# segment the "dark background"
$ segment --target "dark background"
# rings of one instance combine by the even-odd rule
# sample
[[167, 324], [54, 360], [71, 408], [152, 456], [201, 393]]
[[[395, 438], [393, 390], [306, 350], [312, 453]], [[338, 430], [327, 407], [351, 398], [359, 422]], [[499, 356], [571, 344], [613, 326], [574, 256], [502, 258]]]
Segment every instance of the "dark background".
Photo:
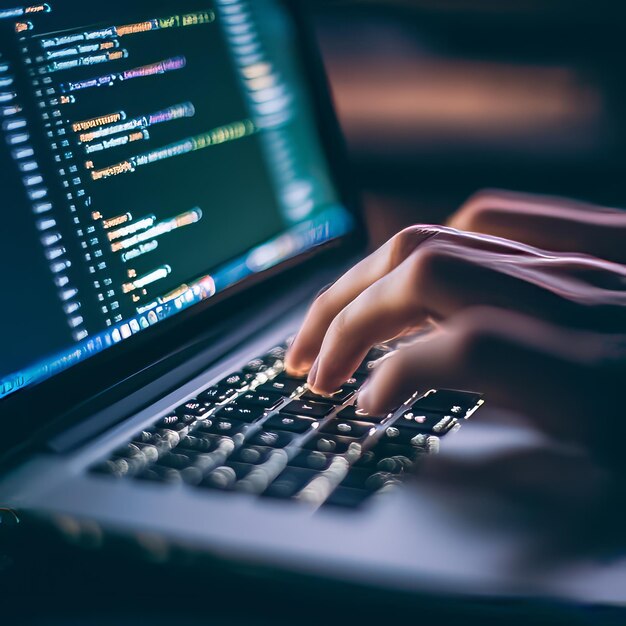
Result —
[[472, 193], [487, 186], [569, 196], [617, 206], [626, 206], [626, 187], [624, 183], [626, 132], [625, 56], [623, 52], [623, 20], [626, 10], [621, 2], [570, 0], [372, 0], [328, 2], [308, 1], [316, 15], [320, 41], [359, 182], [364, 192], [375, 244], [383, 240], [406, 223], [442, 221]]
[[[310, 2], [358, 181], [364, 193], [373, 240], [378, 243], [406, 223], [443, 221], [472, 192], [484, 187], [500, 187], [570, 196], [625, 207], [624, 150], [626, 141], [623, 37], [619, 2], [492, 0], [408, 0], [401, 2]], [[0, 563], [0, 595], [8, 623], [39, 624], [307, 624], [312, 623], [501, 624], [623, 624], [623, 616], [591, 607], [568, 608], [547, 603], [473, 603], [471, 607], [447, 600], [409, 597], [277, 576], [273, 573], [233, 571], [218, 563], [207, 563], [199, 570], [167, 564], [145, 565], [130, 548], [107, 555], [77, 551], [47, 538], [38, 543], [5, 533], [5, 557]]]

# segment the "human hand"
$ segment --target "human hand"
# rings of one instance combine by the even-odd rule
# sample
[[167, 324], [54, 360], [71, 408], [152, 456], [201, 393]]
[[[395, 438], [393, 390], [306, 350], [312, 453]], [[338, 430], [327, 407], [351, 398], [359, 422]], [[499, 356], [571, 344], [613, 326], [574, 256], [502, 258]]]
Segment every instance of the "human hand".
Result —
[[626, 264], [626, 211], [561, 198], [498, 190], [484, 190], [471, 197], [448, 222], [450, 226], [458, 229], [504, 237], [553, 251], [586, 253], [604, 259]]
[[358, 400], [363, 409], [375, 414], [398, 405], [418, 389], [449, 387], [482, 390], [493, 403], [531, 415], [538, 426], [552, 434], [587, 443], [615, 459], [621, 451], [614, 447], [615, 412], [621, 405], [621, 384], [626, 373], [626, 267], [577, 254], [554, 254], [499, 238], [470, 234], [439, 227], [413, 227], [402, 232], [350, 271], [315, 301], [286, 358], [287, 369], [300, 373], [310, 370], [308, 383], [317, 393], [330, 393], [352, 374], [373, 345], [405, 333], [431, 319], [437, 320], [438, 329], [380, 363]]

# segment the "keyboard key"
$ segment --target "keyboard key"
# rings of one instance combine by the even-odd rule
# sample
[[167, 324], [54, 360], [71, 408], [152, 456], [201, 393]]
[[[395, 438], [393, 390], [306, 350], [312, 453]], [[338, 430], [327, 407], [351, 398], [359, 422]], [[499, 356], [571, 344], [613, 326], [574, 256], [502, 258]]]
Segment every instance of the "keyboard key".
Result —
[[356, 467], [363, 467], [372, 470], [378, 470], [393, 473], [400, 473], [404, 470], [413, 467], [420, 458], [424, 457], [427, 453], [426, 448], [415, 448], [411, 446], [404, 446], [389, 444], [379, 444], [373, 449], [367, 450], [362, 454], [360, 459], [353, 465]]
[[248, 446], [235, 451], [232, 457], [233, 461], [255, 465], [263, 463], [266, 461], [269, 455], [273, 450], [273, 448], [265, 446]]
[[183, 482], [182, 474], [177, 470], [157, 465], [151, 467], [136, 475], [135, 478], [140, 480], [152, 482], [158, 482], [168, 484], [179, 484]]
[[193, 462], [193, 457], [187, 454], [184, 454], [177, 451], [176, 453], [172, 452], [165, 455], [158, 461], [157, 465], [174, 469], [181, 470], [190, 466]]
[[341, 484], [342, 487], [361, 489], [367, 489], [368, 482], [374, 472], [365, 468], [351, 467], [346, 477]]
[[214, 386], [198, 394], [198, 399], [205, 403], [212, 404], [222, 404], [229, 401], [232, 396], [236, 395], [237, 391], [232, 388], [227, 388]]
[[144, 430], [137, 434], [133, 439], [133, 443], [138, 443], [154, 445], [158, 442], [160, 442], [160, 438], [155, 431], [151, 430]]
[[430, 436], [425, 433], [416, 432], [414, 429], [407, 428], [400, 426], [394, 425], [388, 427], [385, 429], [382, 441], [386, 443], [391, 443], [403, 445], [408, 445], [420, 448], [428, 449]]
[[135, 444], [131, 442], [117, 449], [113, 454], [113, 456], [122, 458], [131, 459], [136, 458], [145, 460], [145, 455], [143, 450], [148, 446], [142, 446]]
[[377, 471], [373, 471], [363, 468], [351, 467], [346, 477], [339, 486], [347, 488], [356, 489], [374, 492], [387, 486], [401, 484], [401, 480], [398, 475], [387, 472]]
[[177, 445], [180, 440], [179, 434], [173, 431], [165, 429], [161, 429], [157, 431], [143, 431], [133, 438], [132, 443], [139, 445], [147, 445], [154, 446], [160, 452], [166, 451]]
[[237, 406], [258, 406], [267, 409], [271, 409], [278, 405], [282, 400], [283, 396], [277, 393], [267, 392], [261, 392], [257, 391], [249, 391], [242, 395], [237, 400]]
[[248, 363], [241, 371], [248, 373], [257, 374], [264, 372], [268, 369], [268, 365], [260, 358], [255, 358]]
[[342, 388], [357, 389], [361, 387], [367, 378], [367, 376], [362, 374], [356, 374], [355, 374], [344, 383], [343, 382]]
[[351, 405], [343, 409], [338, 413], [337, 417], [341, 419], [365, 421], [375, 423], [382, 421], [388, 415], [371, 415], [358, 407], [358, 406]]
[[317, 450], [325, 453], [342, 454], [346, 452], [351, 444], [354, 443], [354, 439], [335, 435], [327, 435], [321, 434], [314, 437], [304, 444], [304, 448], [310, 450]]
[[204, 415], [210, 410], [210, 406], [208, 406], [204, 403], [196, 399], [194, 399], [185, 403], [176, 409], [176, 413], [182, 415], [189, 415], [193, 416], [200, 417]]
[[[159, 457], [162, 451], [159, 447], [151, 444], [145, 444], [133, 441], [127, 445], [130, 446], [135, 446], [139, 448], [144, 456], [148, 464], [154, 463]], [[115, 456], [125, 457], [126, 455], [117, 453]]]
[[243, 372], [236, 372], [224, 378], [217, 383], [217, 387], [230, 388], [239, 390], [250, 384], [256, 377], [255, 373], [241, 371]]
[[249, 473], [255, 466], [254, 464], [250, 464], [238, 462], [230, 461], [225, 465], [233, 469], [234, 469], [238, 481], [246, 477]]
[[251, 494], [261, 494], [265, 491], [275, 478], [279, 476], [286, 466], [289, 458], [287, 452], [282, 450], [273, 450], [266, 461], [262, 464], [254, 466], [254, 467], [243, 480], [239, 481], [236, 486], [237, 490]]
[[329, 402], [335, 404], [342, 404], [351, 398], [355, 393], [355, 389], [346, 388], [342, 387], [331, 395], [318, 395], [309, 390], [306, 391], [301, 397], [302, 400], [318, 402]]
[[202, 434], [196, 431], [195, 431], [193, 435], [189, 435], [183, 438], [177, 447], [177, 450], [188, 450], [198, 452], [210, 452], [216, 449], [219, 444], [220, 438], [219, 436], [215, 435]]
[[287, 431], [300, 434], [304, 433], [311, 429], [313, 425], [317, 423], [316, 420], [307, 418], [281, 414], [270, 417], [265, 423], [263, 427], [270, 429], [275, 429]]
[[421, 432], [440, 435], [446, 433], [458, 423], [457, 419], [449, 415], [444, 415], [440, 413], [435, 413], [422, 411], [418, 412], [412, 410], [405, 413], [396, 421], [394, 425], [412, 429], [417, 432]]
[[380, 457], [376, 454], [375, 450], [366, 450], [362, 455], [358, 461], [355, 464], [356, 467], [361, 467], [372, 468], [376, 467], [376, 465]]
[[339, 419], [334, 419], [323, 427], [320, 431], [321, 433], [345, 436], [347, 437], [360, 438], [367, 436], [373, 427], [370, 423], [359, 422]]
[[263, 358], [264, 361], [271, 366], [275, 365], [277, 361], [283, 362], [286, 354], [286, 348], [283, 346], [277, 346], [268, 351], [268, 352]]
[[282, 472], [272, 483], [262, 495], [278, 498], [290, 498], [294, 496], [304, 487], [317, 475], [317, 471], [300, 468], [295, 468], [289, 467]]
[[297, 400], [293, 400], [281, 410], [281, 414], [286, 414], [318, 418], [322, 418], [328, 415], [335, 409], [335, 405], [316, 402], [308, 402]]
[[181, 430], [181, 426], [184, 428], [197, 421], [197, 416], [186, 414], [172, 414], [162, 418], [154, 425], [158, 428], [163, 429]]
[[[373, 448], [364, 452], [360, 459], [355, 463], [355, 467], [362, 467], [397, 473], [394, 468], [398, 468], [398, 464], [409, 464], [414, 465], [419, 459], [427, 454], [427, 449], [424, 447], [415, 447], [408, 445], [382, 444], [380, 443]], [[393, 461], [388, 461], [388, 459], [393, 459]]]
[[222, 408], [216, 413], [215, 417], [220, 418], [233, 419], [248, 423], [254, 422], [264, 414], [264, 410], [262, 407], [248, 406], [249, 407], [239, 406], [238, 402], [235, 403], [230, 404]]
[[295, 433], [288, 432], [280, 430], [265, 430], [252, 437], [250, 444], [261, 446], [268, 446], [274, 448], [283, 448], [292, 442], [297, 436]]
[[438, 412], [453, 415], [453, 416], [463, 418], [470, 409], [473, 409], [482, 398], [482, 394], [451, 390], [438, 390], [422, 398], [412, 405], [412, 409], [417, 412], [428, 411]]
[[283, 396], [290, 396], [303, 385], [301, 382], [294, 380], [284, 380], [282, 381], [269, 381], [258, 387], [256, 391], [263, 393], [277, 393]]
[[234, 468], [227, 466], [221, 466], [210, 472], [197, 486], [212, 488], [212, 489], [229, 490], [233, 488], [237, 481], [237, 474]]
[[401, 480], [397, 475], [386, 472], [377, 472], [368, 477], [365, 483], [365, 488], [373, 492], [403, 484]]
[[401, 455], [391, 456], [382, 458], [376, 463], [376, 468], [381, 471], [393, 474], [400, 474], [411, 471], [415, 467], [415, 462], [407, 456]]
[[98, 464], [92, 467], [91, 471], [95, 473], [121, 478], [133, 474], [134, 467], [132, 463], [129, 459], [121, 458], [113, 458]]
[[318, 451], [310, 451], [304, 450], [299, 453], [289, 462], [289, 466], [291, 466], [320, 471], [326, 470], [329, 466], [334, 456]]
[[241, 432], [249, 427], [249, 425], [243, 422], [235, 420], [222, 418], [213, 418], [203, 420], [197, 430], [197, 432], [212, 434], [231, 436], [237, 433]]
[[223, 490], [231, 490], [235, 485], [237, 481], [243, 479], [255, 466], [250, 464], [235, 462], [227, 462], [229, 463], [213, 469], [197, 486]]
[[156, 427], [162, 430], [167, 430], [185, 434], [188, 430], [190, 424], [180, 419], [168, 421], [163, 420], [157, 421]]
[[357, 370], [357, 374], [363, 374], [367, 375], [377, 366], [377, 362], [384, 356], [392, 351], [392, 349], [386, 346], [378, 346], [371, 349]]

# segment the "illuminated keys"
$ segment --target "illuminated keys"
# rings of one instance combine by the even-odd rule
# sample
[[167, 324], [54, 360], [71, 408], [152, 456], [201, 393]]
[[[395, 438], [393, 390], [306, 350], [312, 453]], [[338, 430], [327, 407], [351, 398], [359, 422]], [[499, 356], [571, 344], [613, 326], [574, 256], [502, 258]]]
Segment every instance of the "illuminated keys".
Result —
[[272, 417], [264, 423], [264, 427], [271, 429], [277, 429], [301, 434], [311, 430], [318, 422], [315, 420], [308, 418], [280, 414]]
[[22, 119], [15, 119], [7, 121], [2, 124], [3, 130], [6, 132], [10, 132], [20, 130], [26, 127], [26, 120]]
[[323, 418], [334, 410], [335, 406], [331, 404], [309, 401], [304, 401], [294, 400], [282, 409], [281, 413], [285, 414], [318, 418]]
[[7, 135], [7, 141], [9, 145], [13, 146], [21, 144], [26, 143], [30, 138], [28, 133], [16, 133], [14, 134]]
[[30, 158], [34, 156], [34, 150], [29, 147], [25, 147], [12, 151], [12, 155], [15, 160], [19, 160], [27, 158]]

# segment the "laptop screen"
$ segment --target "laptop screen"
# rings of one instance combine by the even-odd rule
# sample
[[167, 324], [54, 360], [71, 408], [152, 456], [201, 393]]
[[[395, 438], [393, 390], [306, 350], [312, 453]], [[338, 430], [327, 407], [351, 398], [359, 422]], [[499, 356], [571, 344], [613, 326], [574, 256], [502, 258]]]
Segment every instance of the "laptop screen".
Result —
[[0, 0], [0, 203], [3, 213], [0, 238], [3, 296], [0, 311], [0, 398], [39, 382], [209, 298], [248, 277], [350, 231], [353, 222], [336, 195], [317, 136], [310, 99], [299, 63], [293, 25], [275, 0], [108, 0], [102, 3], [67, 0], [20, 6]]

